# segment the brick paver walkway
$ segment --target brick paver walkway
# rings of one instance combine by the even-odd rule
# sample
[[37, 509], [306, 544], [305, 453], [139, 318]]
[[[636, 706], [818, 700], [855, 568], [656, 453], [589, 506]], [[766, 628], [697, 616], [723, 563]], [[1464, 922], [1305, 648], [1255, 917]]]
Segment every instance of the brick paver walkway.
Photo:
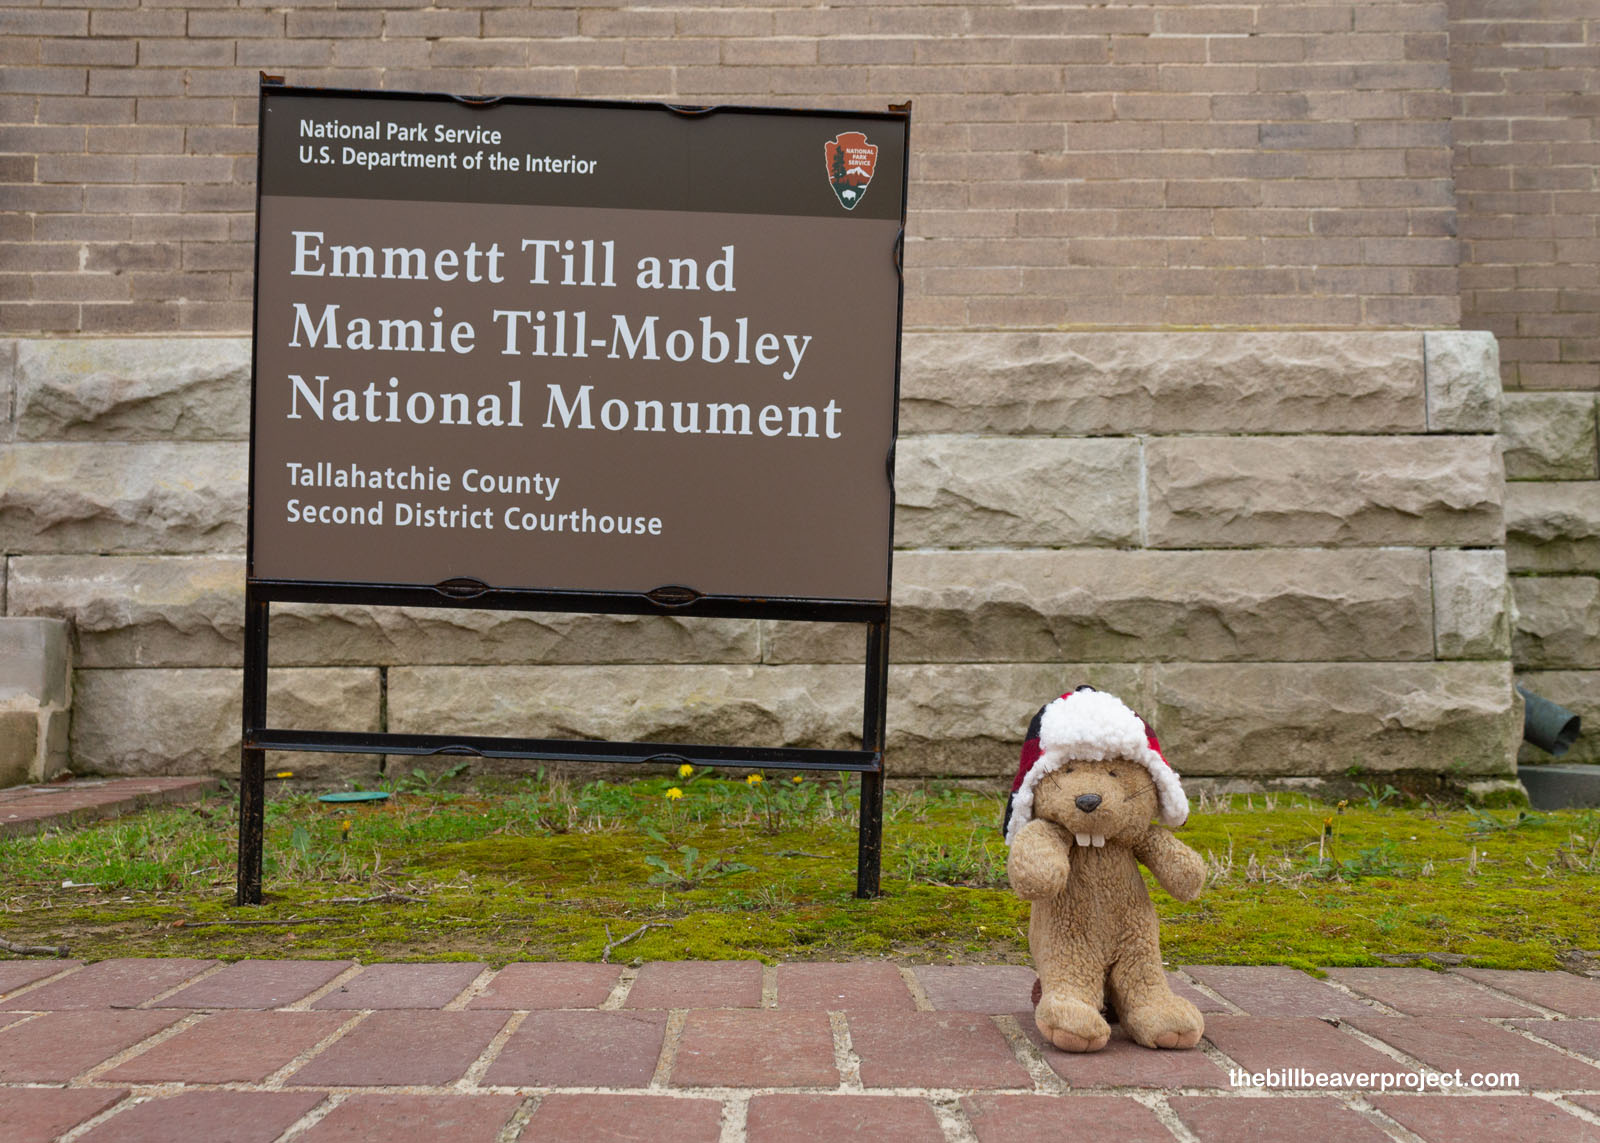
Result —
[[79, 779], [0, 789], [0, 838], [36, 833], [45, 825], [62, 825], [119, 816], [153, 805], [194, 801], [218, 789], [217, 779], [208, 777], [152, 777], [148, 778]]
[[[332, 1143], [531, 1143], [624, 1140], [721, 1143], [870, 1139], [875, 1143], [1025, 1143], [1078, 1137], [1196, 1143], [1328, 1139], [1348, 1143], [1600, 1142], [1600, 981], [1568, 974], [1398, 969], [1334, 970], [1325, 982], [1291, 969], [1189, 966], [1173, 982], [1207, 1012], [1207, 1039], [1196, 1052], [1147, 1052], [1116, 1035], [1105, 1052], [1079, 1057], [1043, 1045], [1027, 1010], [1031, 971], [1015, 967], [652, 962], [640, 967], [520, 962], [498, 971], [472, 964], [172, 960], [0, 961], [0, 1138], [7, 1143]], [[1383, 1075], [1457, 1072], [1469, 1083], [1474, 1073], [1517, 1072], [1497, 1088], [1403, 1091]], [[1238, 1071], [1275, 1074], [1264, 1087], [1237, 1080]]]

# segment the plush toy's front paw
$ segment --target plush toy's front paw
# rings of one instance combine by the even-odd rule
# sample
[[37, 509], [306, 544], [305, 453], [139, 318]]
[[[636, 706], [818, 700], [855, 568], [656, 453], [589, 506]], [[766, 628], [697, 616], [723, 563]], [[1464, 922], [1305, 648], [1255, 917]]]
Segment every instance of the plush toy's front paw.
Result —
[[1147, 1048], [1188, 1049], [1197, 1046], [1204, 1029], [1203, 1017], [1197, 1008], [1186, 999], [1170, 993], [1165, 997], [1122, 1014], [1120, 1020], [1131, 1039]]
[[1090, 1052], [1102, 1050], [1109, 1041], [1110, 1028], [1101, 1014], [1084, 1001], [1060, 992], [1044, 992], [1035, 1012], [1036, 1023], [1042, 1035], [1058, 1049], [1070, 1052]]
[[1071, 870], [1070, 848], [1052, 824], [1036, 820], [1024, 827], [1012, 844], [1007, 859], [1008, 880], [1013, 890], [1018, 896], [1031, 901], [1046, 900], [1062, 892], [1067, 884]]

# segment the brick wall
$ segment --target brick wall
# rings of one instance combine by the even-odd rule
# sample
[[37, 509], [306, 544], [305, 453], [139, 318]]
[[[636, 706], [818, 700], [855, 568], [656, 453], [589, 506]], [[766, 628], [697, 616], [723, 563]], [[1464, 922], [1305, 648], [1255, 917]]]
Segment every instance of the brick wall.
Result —
[[446, 0], [436, 7], [343, 0], [281, 5], [122, 0], [39, 5], [5, 0], [0, 56], [0, 333], [245, 331], [249, 315], [257, 72], [266, 69], [297, 83], [482, 93], [637, 97], [692, 102], [826, 104], [871, 108], [915, 100], [907, 317], [911, 328], [1156, 327], [1184, 326], [1441, 327], [1457, 323], [1458, 274], [1451, 172], [1449, 38], [1444, 0], [1391, 0], [1382, 3], [922, 4], [566, 7]]
[[[1494, 331], [1500, 343], [1505, 394], [1507, 552], [1517, 610], [1513, 655], [1524, 685], [1581, 713], [1589, 731], [1565, 760], [1600, 761], [1600, 489], [1595, 406], [1600, 372], [1600, 9], [1582, 0], [1507, 3], [1502, 0], [1450, 0], [1452, 85], [1455, 93], [1455, 177], [1462, 251], [1463, 326]], [[1525, 745], [1524, 761], [1549, 761], [1549, 755]]]

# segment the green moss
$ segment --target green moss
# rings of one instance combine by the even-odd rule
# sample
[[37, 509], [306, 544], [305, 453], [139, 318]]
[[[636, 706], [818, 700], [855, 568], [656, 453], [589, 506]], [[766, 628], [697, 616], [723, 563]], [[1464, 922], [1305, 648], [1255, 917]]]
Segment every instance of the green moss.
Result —
[[[888, 957], [925, 962], [1027, 962], [1027, 907], [1006, 890], [997, 797], [955, 790], [892, 791], [887, 803], [881, 898], [854, 899], [856, 836], [848, 791], [831, 782], [782, 794], [737, 782], [694, 778], [679, 801], [665, 799], [666, 780], [575, 788], [536, 782], [502, 783], [491, 794], [458, 787], [395, 797], [383, 808], [332, 813], [309, 797], [286, 797], [269, 806], [266, 902], [257, 908], [234, 907], [231, 806], [225, 802], [152, 812], [133, 820], [0, 843], [2, 930], [11, 940], [69, 944], [75, 956], [310, 956], [373, 959], [596, 959], [612, 944], [614, 959], [835, 959]], [[1600, 924], [1591, 905], [1600, 882], [1600, 814], [1403, 808], [1382, 799], [1338, 806], [1258, 795], [1200, 807], [1180, 835], [1207, 859], [1213, 876], [1199, 900], [1180, 904], [1154, 888], [1167, 960], [1176, 963], [1278, 963], [1304, 967], [1396, 963], [1551, 968], [1576, 951], [1600, 949]], [[749, 869], [652, 882], [650, 855], [681, 869], [682, 846], [699, 851], [698, 871], [720, 860]], [[380, 894], [401, 894], [418, 902], [337, 903]]]

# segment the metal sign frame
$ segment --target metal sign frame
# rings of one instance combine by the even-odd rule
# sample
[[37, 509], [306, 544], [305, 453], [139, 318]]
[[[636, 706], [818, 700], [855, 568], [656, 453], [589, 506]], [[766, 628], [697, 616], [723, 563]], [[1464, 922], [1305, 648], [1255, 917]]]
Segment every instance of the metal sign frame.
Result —
[[[886, 567], [883, 599], [861, 600], [703, 594], [689, 586], [665, 585], [646, 592], [506, 589], [459, 576], [435, 585], [321, 582], [259, 578], [255, 575], [256, 423], [259, 352], [253, 342], [249, 503], [250, 523], [245, 601], [237, 904], [259, 904], [262, 899], [266, 752], [272, 750], [613, 763], [628, 765], [667, 764], [860, 774], [856, 896], [864, 898], [879, 894], [888, 673], [889, 571]], [[274, 602], [398, 606], [859, 623], [866, 627], [861, 748], [856, 750], [549, 739], [470, 735], [296, 730], [269, 726], [267, 717], [270, 609]], [[894, 445], [897, 436], [904, 292], [902, 259], [908, 178], [910, 103], [876, 112], [773, 108], [673, 107], [665, 104], [514, 97], [483, 99], [434, 94], [292, 88], [277, 77], [261, 76], [260, 117], [264, 128], [267, 96], [297, 95], [436, 101], [475, 107], [503, 104], [664, 109], [678, 115], [707, 116], [725, 112], [767, 115], [825, 115], [836, 118], [900, 122], [907, 138], [901, 173], [900, 236], [894, 252], [899, 291], [896, 306], [892, 420], [885, 464], [890, 496], [886, 551], [892, 565]], [[251, 329], [259, 331], [263, 147], [258, 149], [256, 248], [257, 282]]]

